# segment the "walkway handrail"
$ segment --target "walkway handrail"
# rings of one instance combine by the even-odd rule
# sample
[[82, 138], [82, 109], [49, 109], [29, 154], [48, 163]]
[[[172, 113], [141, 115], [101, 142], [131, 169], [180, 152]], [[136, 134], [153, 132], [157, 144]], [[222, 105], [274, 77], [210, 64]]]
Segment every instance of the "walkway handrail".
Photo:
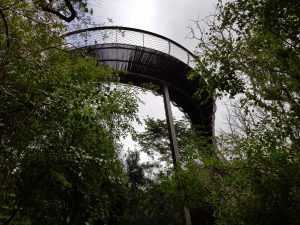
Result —
[[[99, 27], [93, 27], [74, 31], [61, 35], [66, 38], [72, 45], [80, 48], [98, 44], [110, 43], [114, 43], [131, 44], [132, 42], [137, 46], [149, 48], [163, 52], [172, 56], [180, 60], [185, 63], [191, 67], [193, 67], [195, 56], [194, 54], [184, 47], [176, 42], [168, 38], [158, 34], [148, 31], [135, 28], [126, 27], [118, 26], [101, 26]], [[131, 32], [132, 35], [137, 34], [142, 36], [130, 37], [127, 41], [125, 36], [127, 32]], [[115, 33], [111, 33], [107, 35], [106, 31], [115, 31]], [[78, 35], [83, 35], [80, 39], [78, 41]], [[103, 32], [102, 37], [103, 38], [99, 37], [99, 33], [101, 36], [101, 32]], [[106, 38], [110, 40], [110, 41], [105, 40], [104, 35], [106, 35]], [[74, 40], [78, 42], [74, 43]], [[84, 35], [84, 39], [82, 39]], [[164, 41], [165, 43], [161, 42]]]

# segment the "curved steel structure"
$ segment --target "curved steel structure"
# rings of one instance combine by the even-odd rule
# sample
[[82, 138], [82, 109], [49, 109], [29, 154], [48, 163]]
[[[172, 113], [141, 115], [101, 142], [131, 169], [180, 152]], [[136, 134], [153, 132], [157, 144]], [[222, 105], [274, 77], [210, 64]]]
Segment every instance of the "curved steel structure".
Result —
[[211, 136], [213, 132], [213, 107], [214, 103], [213, 99], [207, 100], [208, 95], [204, 93], [200, 99], [195, 98], [194, 94], [197, 89], [206, 85], [204, 80], [197, 82], [188, 80], [187, 75], [194, 65], [194, 60], [195, 56], [188, 50], [179, 44], [165, 37], [151, 32], [138, 29], [112, 26], [96, 27], [79, 30], [68, 33], [64, 35], [68, 44], [74, 48], [84, 49], [88, 55], [97, 59], [101, 64], [106, 65], [120, 72], [120, 81], [123, 83], [131, 83], [140, 87], [143, 83], [151, 82], [155, 84], [168, 86], [170, 99], [190, 117], [192, 124], [197, 126], [198, 129], [206, 135]]

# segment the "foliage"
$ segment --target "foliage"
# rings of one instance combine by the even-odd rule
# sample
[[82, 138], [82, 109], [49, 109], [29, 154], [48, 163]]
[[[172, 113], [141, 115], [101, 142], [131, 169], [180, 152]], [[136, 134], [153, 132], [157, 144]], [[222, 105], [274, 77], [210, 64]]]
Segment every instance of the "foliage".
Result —
[[121, 224], [135, 225], [143, 224], [148, 225], [152, 224], [159, 225], [165, 224], [174, 225], [183, 223], [181, 211], [179, 211], [176, 205], [176, 202], [172, 196], [167, 195], [160, 184], [151, 179], [145, 175], [145, 165], [141, 164], [139, 154], [138, 152], [131, 152], [128, 156], [126, 160], [128, 178], [129, 179], [126, 202], [126, 209], [121, 220]]
[[[171, 154], [169, 143], [167, 124], [165, 120], [156, 119], [152, 118], [147, 118], [145, 121], [145, 131], [136, 135], [135, 137], [138, 142], [140, 146], [142, 151], [146, 153], [154, 159], [157, 155], [157, 161], [163, 163], [158, 166], [163, 166], [164, 163], [167, 169], [173, 169]], [[199, 158], [199, 153], [201, 150], [201, 154], [211, 154], [212, 149], [207, 138], [202, 137], [199, 133], [194, 130], [190, 129], [190, 125], [188, 120], [185, 118], [174, 123], [176, 133], [176, 137], [178, 141], [179, 149], [180, 149], [179, 154], [182, 162], [186, 163], [190, 160]]]
[[158, 119], [149, 118], [145, 120], [146, 124], [146, 128], [144, 132], [137, 135], [137, 139], [141, 147], [141, 150], [145, 152], [154, 159], [156, 158], [158, 163], [153, 163], [153, 166], [157, 172], [155, 182], [166, 199], [172, 199], [173, 205], [175, 212], [183, 218], [183, 210], [184, 206], [189, 206], [192, 218], [192, 224], [214, 224], [213, 211], [209, 202], [210, 200], [209, 196], [214, 186], [213, 177], [216, 172], [211, 170], [212, 166], [215, 170], [220, 160], [216, 156], [208, 138], [202, 136], [196, 131], [191, 129], [187, 119], [180, 120], [174, 122], [179, 147], [180, 163], [174, 170], [172, 163], [170, 144], [168, 138], [168, 131], [166, 121]]
[[[297, 93], [299, 93], [299, 76], [298, 72], [299, 58], [299, 22], [299, 2], [291, 0], [281, 1], [258, 0], [252, 1], [237, 0], [223, 4], [219, 3], [217, 7], [217, 16], [213, 19], [208, 18], [201, 21], [196, 21], [197, 25], [201, 26], [201, 22], [205, 22], [209, 27], [209, 31], [200, 30], [199, 45], [199, 58], [197, 70], [207, 81], [211, 90], [215, 90], [219, 95], [223, 92], [233, 95], [237, 93], [246, 92], [252, 97], [254, 97], [254, 92], [258, 91], [260, 95], [264, 95], [266, 98], [291, 102], [298, 101]], [[196, 30], [192, 33], [196, 36]]]
[[116, 141], [121, 137], [132, 131], [131, 122], [136, 119], [137, 105], [135, 98], [136, 92], [127, 87], [119, 88], [113, 88], [105, 82], [105, 77], [113, 72], [96, 65], [95, 61], [84, 57], [79, 53], [68, 51], [60, 35], [64, 27], [59, 20], [41, 11], [37, 5], [29, 1], [16, 2], [8, 0], [0, 2], [0, 7], [6, 22], [0, 21], [1, 25], [6, 24], [8, 29], [1, 29], [0, 34], [0, 169], [0, 220], [2, 224], [116, 224], [118, 221], [126, 180], [118, 155]]
[[[282, 1], [258, 0], [252, 1], [236, 0], [223, 3], [219, 2], [215, 18], [209, 17], [201, 21], [196, 21], [196, 27], [201, 28], [201, 23], [208, 25], [208, 30], [198, 29], [198, 35], [196, 30], [192, 30], [192, 34], [199, 40], [198, 66], [190, 78], [198, 79], [201, 75], [207, 82], [210, 93], [215, 96], [229, 95], [233, 97], [240, 93], [237, 102], [237, 113], [232, 114], [229, 134], [225, 132], [218, 138], [219, 155], [223, 155], [223, 171], [215, 182], [215, 186], [211, 196], [211, 201], [215, 208], [218, 224], [299, 224], [299, 174], [299, 170], [300, 98], [299, 67], [300, 63], [299, 44], [300, 8], [299, 1], [288, 0]], [[199, 90], [197, 94], [201, 94], [203, 90]]]
[[[195, 95], [208, 91], [215, 97], [240, 95], [231, 118], [230, 131], [222, 133], [217, 139], [217, 150], [206, 139], [191, 129], [186, 121], [175, 122], [180, 150], [181, 163], [176, 169], [176, 174], [171, 169], [171, 157], [165, 121], [150, 119], [146, 121], [146, 131], [136, 136], [144, 152], [152, 156], [159, 156], [158, 164], [144, 165], [139, 162], [139, 154], [134, 152], [129, 155], [124, 169], [118, 157], [119, 147], [116, 141], [127, 133], [134, 131], [130, 124], [136, 118], [137, 108], [134, 91], [127, 87], [117, 88], [106, 83], [105, 77], [114, 72], [96, 65], [94, 60], [89, 59], [79, 52], [69, 52], [60, 35], [66, 28], [64, 23], [85, 15], [87, 10], [85, 1], [78, 0], [48, 1], [21, 1], [5, 0], [0, 3], [0, 208], [0, 220], [2, 224], [170, 224], [182, 224], [182, 209], [184, 205], [190, 207], [193, 224], [266, 224], [299, 224], [300, 202], [299, 165], [300, 135], [299, 34], [300, 20], [298, 0], [236, 0], [218, 4], [216, 17], [196, 21], [199, 37], [194, 29], [192, 33], [199, 41], [197, 67], [191, 75], [192, 79], [204, 79], [207, 83], [207, 90], [199, 90]], [[162, 164], [167, 166], [152, 180], [144, 174], [148, 168], [157, 170]], [[202, 21], [209, 26], [207, 33], [200, 28]]]

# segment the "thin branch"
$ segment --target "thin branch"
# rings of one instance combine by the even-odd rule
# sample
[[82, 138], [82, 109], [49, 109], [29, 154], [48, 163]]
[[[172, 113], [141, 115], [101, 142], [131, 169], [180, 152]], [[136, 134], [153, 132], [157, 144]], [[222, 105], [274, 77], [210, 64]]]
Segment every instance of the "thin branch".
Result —
[[0, 8], [0, 14], [3, 20], [4, 25], [5, 29], [6, 36], [7, 38], [7, 42], [6, 40], [7, 44], [7, 48], [11, 47], [10, 46], [9, 35], [9, 30], [7, 21], [4, 14], [2, 10]]

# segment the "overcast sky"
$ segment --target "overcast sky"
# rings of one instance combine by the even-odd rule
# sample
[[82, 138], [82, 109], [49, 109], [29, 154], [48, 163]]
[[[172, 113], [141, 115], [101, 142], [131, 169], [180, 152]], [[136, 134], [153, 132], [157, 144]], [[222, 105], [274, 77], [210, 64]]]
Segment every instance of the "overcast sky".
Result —
[[[217, 4], [217, 0], [92, 0], [90, 6], [94, 11], [94, 19], [96, 23], [108, 22], [108, 19], [112, 19], [114, 23], [107, 23], [107, 25], [116, 25], [137, 28], [153, 32], [169, 38], [177, 42], [193, 52], [194, 52], [197, 41], [186, 38], [189, 32], [188, 27], [198, 18], [202, 18], [214, 13], [214, 6]], [[154, 97], [150, 94], [145, 95], [140, 95], [146, 104], [140, 107], [140, 114], [142, 118], [146, 118], [147, 115], [158, 118], [165, 118], [163, 107], [163, 101], [161, 97]], [[224, 107], [218, 103], [217, 118], [216, 124], [217, 128], [222, 127], [222, 109], [224, 112]], [[182, 114], [173, 107], [173, 114], [178, 118], [180, 118]]]
[[202, 18], [214, 12], [214, 7], [218, 0], [93, 0], [94, 2], [90, 5], [94, 10], [94, 18], [98, 23], [107, 21], [107, 17], [113, 19], [113, 25], [117, 25], [137, 28], [150, 31], [167, 37], [177, 42], [192, 51], [194, 50], [196, 41], [192, 42], [185, 38], [189, 32], [188, 26], [192, 24], [192, 21], [198, 18]]

